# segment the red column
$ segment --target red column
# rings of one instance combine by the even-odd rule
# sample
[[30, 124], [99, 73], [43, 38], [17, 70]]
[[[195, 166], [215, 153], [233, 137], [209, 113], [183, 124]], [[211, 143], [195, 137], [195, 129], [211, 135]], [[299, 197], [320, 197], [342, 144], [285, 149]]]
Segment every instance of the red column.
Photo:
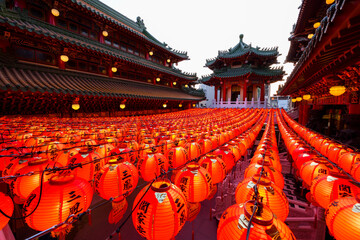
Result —
[[226, 100], [226, 85], [224, 82], [222, 87], [223, 89], [222, 88], [223, 92], [223, 96], [222, 94], [223, 102], [227, 101]]
[[55, 21], [55, 17], [53, 14], [52, 15], [50, 11], [48, 14], [48, 23], [50, 23], [52, 25], [56, 25]]
[[243, 87], [243, 100], [244, 102], [247, 95], [247, 83], [245, 79]]
[[149, 60], [149, 54], [150, 53], [146, 52], [146, 59]]
[[65, 62], [64, 62], [60, 59], [60, 55], [58, 58], [58, 65], [60, 69], [65, 69]]
[[110, 65], [108, 68], [108, 75], [111, 79], [113, 76], [112, 68]]
[[264, 81], [261, 85], [261, 92], [260, 101], [264, 101], [265, 89], [264, 90], [265, 85]]
[[14, 7], [20, 8], [21, 9], [25, 9], [26, 7], [26, 1], [24, 0], [15, 0], [14, 3]]
[[215, 86], [215, 101], [217, 101], [217, 94], [218, 88], [219, 87]]
[[105, 40], [103, 35], [101, 31], [100, 33], [100, 38], [99, 39], [100, 43], [105, 43]]

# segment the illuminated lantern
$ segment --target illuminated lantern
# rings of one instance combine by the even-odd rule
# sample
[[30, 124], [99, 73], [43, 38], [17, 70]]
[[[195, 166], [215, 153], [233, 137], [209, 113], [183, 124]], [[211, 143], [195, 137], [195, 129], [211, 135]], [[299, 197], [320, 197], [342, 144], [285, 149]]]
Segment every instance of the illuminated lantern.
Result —
[[129, 162], [134, 163], [134, 161], [132, 161], [132, 159], [130, 155], [134, 155], [133, 150], [125, 146], [118, 148], [111, 149], [110, 156], [114, 157], [112, 158], [118, 158], [116, 159], [120, 162], [125, 161]]
[[326, 223], [328, 227], [330, 233], [335, 239], [340, 240], [356, 239], [360, 239], [360, 227], [359, 223], [360, 219], [360, 195], [356, 195], [355, 197], [346, 197], [338, 199], [334, 201], [328, 206], [328, 210], [326, 212]]
[[187, 162], [188, 157], [187, 156], [187, 151], [182, 147], [175, 147], [177, 148], [172, 148], [167, 152], [166, 156], [168, 160], [170, 169], [171, 168], [175, 168], [179, 167], [183, 165]]
[[339, 198], [353, 196], [360, 192], [359, 188], [352, 184], [351, 184], [349, 179], [346, 175], [333, 172], [328, 175], [320, 176], [315, 179], [314, 180], [310, 190], [314, 200], [322, 207], [326, 209], [331, 202]]
[[35, 150], [37, 151], [35, 152], [44, 152], [39, 154], [40, 157], [47, 158], [52, 161], [54, 161], [64, 147], [60, 142], [47, 142], [42, 146]]
[[[2, 173], [2, 177], [10, 176], [14, 175], [17, 171], [26, 166], [27, 166], [29, 160], [30, 161], [35, 158], [33, 158], [29, 156], [26, 155], [21, 157], [15, 158], [13, 160], [8, 162], [8, 163], [5, 167]], [[14, 179], [5, 179], [3, 180], [7, 183], [11, 183]]]
[[197, 142], [200, 146], [202, 155], [203, 154], [205, 154], [209, 152], [213, 149], [211, 140], [209, 139], [204, 138], [197, 141]]
[[244, 178], [249, 178], [255, 175], [256, 174], [260, 174], [262, 167], [264, 168], [263, 172], [263, 176], [270, 178], [271, 181], [277, 186], [281, 189], [285, 188], [284, 187], [284, 179], [282, 173], [277, 170], [270, 165], [270, 163], [266, 162], [265, 162], [263, 166], [261, 163], [251, 163], [245, 171]]
[[211, 175], [203, 168], [196, 162], [192, 162], [187, 164], [184, 168], [177, 173], [175, 179], [175, 183], [182, 191], [186, 197], [188, 201], [193, 203], [196, 202], [200, 202], [206, 199], [209, 195], [212, 190], [213, 186]]
[[95, 190], [99, 196], [107, 200], [121, 196], [125, 197], [131, 194], [136, 187], [138, 182], [138, 172], [135, 166], [128, 162], [120, 162], [115, 159], [111, 159], [95, 176], [95, 183], [94, 181]]
[[70, 158], [68, 164], [74, 164], [72, 165], [81, 164], [82, 168], [78, 167], [73, 170], [77, 177], [83, 178], [88, 181], [92, 181], [94, 176], [101, 168], [104, 164], [104, 159], [101, 159], [99, 155], [97, 153], [84, 149], [79, 151], [79, 153]]
[[268, 156], [261, 154], [256, 154], [258, 155], [253, 155], [255, 156], [251, 159], [251, 163], [255, 163], [262, 164], [268, 163], [269, 165], [273, 167], [280, 172], [282, 171], [282, 167], [280, 161], [274, 160], [275, 159], [270, 156]]
[[318, 158], [316, 153], [313, 151], [309, 151], [311, 152], [305, 152], [298, 155], [295, 161], [295, 165], [296, 169], [300, 170], [302, 165], [306, 162], [311, 161], [313, 159]]
[[292, 156], [293, 160], [296, 161], [299, 155], [305, 152], [309, 152], [311, 149], [309, 147], [305, 146], [300, 146], [298, 147], [293, 151]]
[[223, 181], [226, 175], [226, 165], [224, 161], [215, 155], [211, 154], [207, 154], [206, 156], [200, 159], [199, 164], [209, 172], [211, 176], [213, 184], [216, 184]]
[[332, 86], [329, 90], [330, 94], [334, 96], [339, 96], [345, 93], [346, 89], [346, 87], [344, 86]]
[[71, 149], [60, 151], [60, 152], [54, 161], [59, 163], [63, 166], [67, 166], [69, 161], [74, 155], [78, 154], [81, 149], [79, 148], [71, 148]]
[[[12, 216], [14, 208], [14, 205], [10, 197], [1, 192], [0, 193], [0, 208], [6, 215], [11, 216]], [[4, 228], [6, 226], [10, 219], [5, 216], [1, 213], [0, 214], [0, 230]]]
[[338, 163], [339, 158], [344, 154], [349, 153], [350, 151], [340, 146], [335, 146], [337, 145], [333, 146], [328, 149], [328, 153], [327, 156], [329, 160], [335, 163]]
[[240, 160], [241, 156], [241, 153], [237, 143], [236, 143], [233, 141], [229, 142], [229, 143], [224, 145], [224, 147], [226, 147], [233, 153], [235, 157], [235, 161], [236, 161]]
[[329, 173], [329, 170], [327, 166], [328, 162], [326, 160], [319, 158], [316, 159], [312, 161], [307, 162], [302, 165], [300, 171], [300, 176], [303, 180], [306, 185], [307, 189], [308, 187], [309, 189], [312, 184], [313, 179], [321, 175], [325, 175]]
[[226, 147], [220, 147], [220, 148], [214, 151], [213, 152], [214, 156], [215, 155], [224, 161], [226, 166], [226, 173], [229, 173], [235, 165], [236, 162], [235, 157], [235, 156], [232, 151], [231, 151]]
[[195, 220], [195, 219], [199, 213], [201, 209], [201, 204], [200, 202], [196, 203], [193, 203], [187, 202], [188, 214], [187, 221], [191, 222], [191, 221]]
[[[1, 157], [0, 160], [0, 171], [3, 171], [6, 166], [12, 161], [16, 158], [15, 157], [19, 156], [20, 154], [19, 150], [16, 148], [10, 147], [10, 148], [0, 151], [0, 155], [4, 156], [8, 155], [10, 156], [8, 157]], [[13, 155], [13, 157], [11, 156], [10, 155]]]
[[212, 143], [212, 149], [214, 149], [218, 147], [219, 145], [219, 139], [217, 135], [213, 135], [215, 136], [211, 136], [210, 139]]
[[162, 154], [161, 153], [157, 153], [157, 149], [153, 149], [153, 151], [149, 152], [145, 157], [141, 158], [137, 164], [138, 171], [140, 176], [146, 181], [150, 181], [154, 179], [156, 177], [168, 171], [168, 161], [166, 157]]
[[197, 158], [201, 155], [201, 149], [200, 145], [196, 142], [190, 142], [186, 144], [185, 147], [184, 147], [188, 154], [188, 159], [189, 161], [193, 160]]
[[[289, 204], [287, 199], [285, 195], [281, 189], [271, 182], [269, 178], [262, 176], [257, 186], [259, 199], [262, 203], [269, 207], [271, 210], [280, 220], [285, 221], [289, 213]], [[238, 204], [243, 203], [249, 200], [254, 200], [255, 196], [254, 187], [257, 183], [260, 175], [255, 175], [254, 177], [245, 179], [240, 183], [238, 185], [235, 192], [235, 199]]]
[[[110, 156], [111, 151], [115, 148], [113, 145], [109, 144], [106, 144], [98, 146], [95, 150], [96, 153], [99, 154], [100, 158], [104, 158]], [[105, 162], [107, 161], [105, 158]]]
[[[17, 178], [14, 182], [13, 189], [14, 194], [20, 197], [20, 201], [25, 201], [32, 191], [39, 186], [40, 186], [42, 177], [42, 173], [46, 167], [47, 168], [60, 167], [61, 165], [55, 162], [50, 162], [46, 159], [44, 159], [39, 157], [35, 157], [27, 162], [27, 166], [24, 167], [15, 172], [16, 175], [22, 175], [30, 172], [34, 172], [34, 174]], [[47, 182], [54, 174], [50, 172], [46, 172], [48, 173], [44, 173], [43, 182]]]
[[[70, 175], [57, 175], [52, 177], [49, 181], [43, 184], [41, 199], [39, 203], [40, 191], [40, 187], [39, 187], [32, 191], [23, 206], [23, 216], [26, 216], [33, 211], [34, 211], [31, 215], [25, 218], [25, 220], [28, 226], [38, 231], [43, 231], [67, 220], [68, 216], [73, 214], [76, 215], [80, 214], [88, 209], [91, 203], [93, 195], [92, 185], [84, 179]], [[65, 233], [70, 230], [61, 228], [55, 230], [59, 235], [64, 237]], [[72, 227], [66, 224], [62, 227]]]
[[[246, 239], [248, 224], [254, 209], [254, 201], [247, 201], [246, 203], [236, 204], [231, 206], [225, 210], [220, 219], [217, 231], [217, 240]], [[268, 240], [273, 239], [292, 240], [296, 239], [292, 232], [285, 223], [275, 217], [271, 210], [263, 204], [259, 203], [256, 212], [252, 218], [251, 229], [249, 236], [249, 239], [254, 240], [261, 239]]]
[[349, 173], [351, 173], [352, 167], [353, 167], [355, 163], [360, 161], [360, 154], [358, 153], [345, 153], [339, 157], [338, 162], [339, 166], [345, 171]]
[[188, 211], [186, 199], [184, 195], [178, 187], [173, 184], [168, 180], [159, 179], [142, 189], [137, 196], [134, 201], [132, 217], [135, 228], [141, 236], [149, 240], [155, 240], [159, 239], [168, 240], [173, 239], [178, 233], [186, 222], [188, 215]]
[[171, 149], [172, 145], [173, 147], [173, 142], [172, 140], [168, 140], [162, 139], [164, 140], [160, 140], [158, 144], [159, 146], [158, 148], [161, 153], [165, 156], [168, 150]]
[[356, 180], [360, 182], [360, 162], [356, 162], [352, 168], [351, 174]]

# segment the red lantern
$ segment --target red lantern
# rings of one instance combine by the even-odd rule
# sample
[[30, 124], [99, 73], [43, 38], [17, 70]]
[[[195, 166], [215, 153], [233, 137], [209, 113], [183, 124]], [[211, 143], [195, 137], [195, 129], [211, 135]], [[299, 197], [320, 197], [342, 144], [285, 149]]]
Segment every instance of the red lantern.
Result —
[[[227, 209], [222, 215], [218, 226], [217, 233], [217, 239], [219, 240], [242, 239], [240, 240], [246, 239], [248, 224], [250, 218], [252, 214], [254, 207], [254, 201], [248, 201], [248, 202], [240, 204], [233, 205]], [[260, 203], [259, 203], [256, 214], [254, 214], [251, 225], [251, 231], [250, 229], [249, 239], [253, 240], [264, 239], [274, 239], [291, 240], [295, 239], [293, 234], [286, 224], [276, 218], [268, 207]]]
[[128, 162], [120, 162], [115, 159], [111, 159], [95, 176], [95, 183], [94, 181], [95, 190], [99, 196], [105, 199], [115, 198], [120, 197], [120, 198], [128, 196], [136, 187], [138, 182], [138, 172], [135, 166]]
[[137, 196], [134, 201], [132, 217], [135, 228], [141, 236], [149, 240], [162, 239], [171, 239], [175, 237], [181, 229], [185, 223], [188, 215], [187, 203], [184, 195], [178, 187], [177, 187], [168, 180], [161, 180], [159, 179], [142, 189]]
[[[107, 144], [101, 145], [96, 148], [95, 151], [102, 159], [107, 157], [110, 156], [111, 151], [115, 148], [114, 146], [108, 143]], [[107, 162], [108, 160], [106, 159], [103, 161]]]
[[96, 153], [91, 151], [91, 150], [84, 149], [79, 151], [79, 153], [75, 155], [69, 160], [69, 164], [82, 164], [82, 168], [78, 167], [73, 170], [74, 173], [79, 177], [83, 178], [88, 181], [92, 181], [94, 176], [101, 168], [104, 164], [104, 159], [101, 159], [99, 155]]
[[206, 199], [209, 195], [212, 190], [213, 186], [211, 176], [208, 171], [203, 168], [196, 162], [192, 162], [187, 164], [185, 168], [178, 172], [175, 178], [175, 184], [182, 190], [188, 201], [193, 203], [196, 202], [200, 202]]
[[78, 154], [81, 149], [79, 148], [72, 148], [68, 150], [60, 151], [60, 152], [57, 157], [56, 156], [55, 162], [57, 162], [63, 166], [67, 166], [69, 163], [69, 159], [70, 159], [77, 154]]
[[226, 175], [226, 165], [223, 160], [219, 158], [215, 155], [211, 154], [208, 154], [204, 157], [200, 159], [199, 164], [209, 172], [211, 176], [213, 184], [215, 184], [219, 183], [223, 181]]
[[245, 171], [244, 178], [248, 178], [253, 176], [256, 174], [260, 174], [262, 167], [263, 167], [263, 176], [270, 178], [272, 182], [281, 189], [285, 188], [284, 187], [284, 179], [282, 173], [277, 170], [270, 165], [270, 163], [266, 162], [264, 162], [264, 166], [260, 163], [254, 163], [250, 164], [248, 168]]
[[328, 162], [325, 160], [321, 158], [317, 158], [316, 160], [310, 161], [307, 162], [302, 165], [300, 171], [300, 175], [306, 185], [307, 189], [308, 187], [309, 189], [312, 184], [313, 179], [321, 175], [325, 175], [329, 173], [329, 170], [327, 166]]
[[356, 180], [360, 182], [360, 162], [357, 162], [357, 164], [356, 162], [352, 168], [351, 174]]
[[167, 152], [166, 156], [169, 162], [169, 167], [174, 168], [176, 168], [182, 166], [186, 163], [188, 158], [187, 155], [187, 151], [182, 147], [175, 147], [177, 148], [172, 148]]
[[[29, 216], [25, 218], [26, 223], [32, 228], [38, 231], [43, 231], [66, 220], [72, 214], [77, 215], [88, 210], [91, 203], [93, 195], [92, 186], [84, 179], [70, 175], [65, 176], [61, 175], [62, 176], [54, 176], [47, 182], [43, 184], [41, 199], [40, 203], [38, 205], [40, 194], [40, 187], [37, 188], [30, 194], [23, 207], [23, 215], [26, 216], [30, 213], [37, 207], [35, 211]], [[64, 234], [65, 229], [58, 229], [60, 236]], [[67, 227], [69, 226], [63, 225]]]
[[334, 201], [330, 204], [326, 213], [326, 223], [328, 227], [330, 234], [338, 240], [360, 239], [360, 227], [359, 223], [360, 219], [360, 194], [355, 197], [346, 197], [338, 199]]
[[355, 153], [349, 152], [351, 153], [346, 153], [340, 156], [338, 160], [338, 163], [341, 168], [345, 171], [349, 173], [351, 173], [352, 168], [353, 166], [356, 162], [360, 162], [360, 153]]
[[[11, 216], [12, 216], [14, 208], [14, 205], [10, 197], [1, 192], [0, 193], [0, 208], [6, 215]], [[4, 228], [6, 226], [10, 219], [0, 213], [0, 230]]]
[[201, 153], [205, 154], [209, 152], [213, 149], [211, 140], [209, 139], [204, 138], [199, 140], [196, 142], [200, 145], [201, 151]]
[[316, 178], [311, 186], [311, 193], [315, 201], [322, 207], [326, 209], [331, 202], [339, 198], [345, 197], [354, 196], [358, 193], [360, 193], [360, 189], [354, 185], [350, 183], [349, 179], [346, 175], [334, 172], [330, 172], [330, 175], [323, 175]]
[[[287, 199], [285, 195], [281, 189], [271, 182], [269, 178], [262, 176], [257, 186], [258, 192], [258, 197], [260, 201], [271, 209], [272, 211], [280, 220], [285, 221], [289, 213], [289, 204]], [[254, 177], [245, 179], [237, 186], [235, 194], [235, 199], [238, 204], [243, 203], [249, 200], [254, 200], [255, 196], [254, 187], [257, 183], [260, 175], [255, 175]]]
[[127, 209], [128, 205], [126, 198], [122, 197], [122, 198], [121, 197], [114, 199], [112, 202], [112, 210], [111, 210], [108, 218], [108, 222], [111, 224], [115, 224], [119, 222], [125, 213]]
[[212, 153], [224, 161], [226, 166], [226, 173], [229, 173], [235, 165], [236, 162], [235, 157], [235, 156], [232, 151], [231, 151], [226, 147], [221, 147]]
[[[54, 162], [50, 162], [46, 159], [45, 159], [39, 157], [35, 157], [27, 162], [27, 166], [25, 166], [17, 171], [15, 174], [19, 175], [23, 175], [34, 171], [34, 175], [19, 177], [14, 181], [13, 190], [14, 194], [20, 197], [21, 201], [25, 201], [32, 191], [37, 188], [41, 184], [42, 174], [45, 168], [61, 167], [61, 164]], [[53, 175], [52, 173], [48, 172], [44, 173], [43, 182], [47, 182]]]
[[186, 144], [185, 147], [184, 147], [188, 154], [188, 159], [189, 161], [193, 160], [197, 158], [201, 155], [201, 149], [200, 145], [196, 142], [190, 142]]
[[164, 173], [168, 171], [168, 162], [166, 158], [160, 153], [159, 152], [158, 154], [156, 149], [152, 149], [152, 151], [150, 152], [144, 157], [140, 159], [137, 165], [137, 168], [140, 176], [146, 181], [150, 181], [154, 179], [155, 177], [160, 176], [160, 174]]

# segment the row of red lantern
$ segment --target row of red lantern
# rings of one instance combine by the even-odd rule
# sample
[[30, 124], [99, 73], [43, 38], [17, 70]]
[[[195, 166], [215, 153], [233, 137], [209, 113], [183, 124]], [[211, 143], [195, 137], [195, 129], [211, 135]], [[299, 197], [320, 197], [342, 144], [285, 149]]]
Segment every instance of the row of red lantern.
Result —
[[[285, 195], [279, 187], [274, 184], [269, 177], [269, 173], [264, 168], [262, 174], [260, 172], [265, 163], [270, 164], [273, 169], [273, 162], [278, 161], [277, 147], [275, 133], [273, 118], [273, 112], [271, 109], [266, 128], [251, 162], [257, 162], [251, 164], [248, 169], [256, 169], [257, 173], [251, 175], [250, 177], [246, 178], [237, 186], [235, 196], [237, 204], [230, 207], [224, 212], [220, 220], [217, 233], [218, 239], [245, 239], [248, 230], [250, 230], [249, 239], [273, 239], [277, 238], [286, 239], [295, 239], [294, 235], [284, 222], [289, 212], [288, 202]], [[253, 216], [250, 229], [248, 229], [248, 225], [251, 217]], [[255, 185], [257, 189], [257, 194], [255, 191]], [[256, 210], [256, 214], [252, 213]]]
[[360, 152], [355, 152], [350, 148], [347, 147], [347, 146], [330, 139], [303, 126], [298, 124], [293, 120], [285, 113], [283, 113], [284, 118], [287, 122], [294, 130], [298, 134], [313, 147], [324, 156], [334, 163], [339, 165], [343, 170], [350, 174], [358, 181], [360, 181]]
[[[224, 148], [214, 151], [213, 154], [207, 155], [200, 159], [199, 163], [194, 162], [190, 162], [176, 174], [174, 181], [175, 184], [171, 184], [169, 180], [157, 180], [150, 186], [145, 187], [137, 196], [134, 203], [134, 211], [132, 215], [134, 225], [140, 235], [148, 239], [173, 239], [185, 223], [186, 220], [191, 221], [195, 217], [191, 212], [200, 207], [199, 203], [213, 195], [215, 184], [222, 181], [225, 177], [226, 172], [226, 163], [222, 159], [231, 156], [233, 162], [236, 161], [235, 156], [229, 148], [224, 146]], [[148, 213], [149, 209], [151, 209], [151, 213]], [[195, 216], [199, 212], [195, 211]], [[249, 120], [251, 123], [256, 121]], [[187, 210], [189, 214], [187, 217]]]
[[[32, 196], [28, 198], [25, 204], [30, 206], [29, 207], [27, 211], [28, 212], [32, 211], [31, 210], [30, 203], [34, 202], [32, 201], [37, 197], [34, 195], [32, 195]], [[74, 210], [72, 211], [78, 212], [76, 211], [80, 209], [75, 209], [79, 206], [78, 202], [74, 202], [77, 204], [73, 206], [74, 208]], [[90, 168], [89, 170], [91, 171], [86, 171], [86, 168], [82, 168], [84, 169], [83, 172], [88, 176], [86, 172], [91, 172], [93, 168]], [[128, 185], [126, 185], [127, 187], [132, 186], [136, 186], [136, 183], [132, 184], [126, 183]], [[94, 163], [97, 160], [96, 157], [92, 156], [94, 159], [90, 162]], [[50, 185], [60, 181], [49, 181], [49, 183]], [[84, 155], [90, 155], [87, 153], [81, 152], [77, 154]], [[126, 171], [123, 171], [123, 178], [126, 177], [127, 178], [128, 176], [126, 175], [125, 177], [124, 173]], [[255, 122], [256, 120], [256, 118], [251, 121]], [[93, 166], [92, 164], [88, 164], [88, 166]], [[79, 171], [75, 174], [79, 175]], [[34, 221], [33, 216], [31, 220], [32, 221]], [[36, 159], [40, 162], [41, 162], [40, 159]], [[32, 199], [30, 202], [29, 200], [31, 197]], [[86, 178], [83, 174], [82, 177]], [[80, 156], [83, 158], [84, 158], [84, 156]], [[95, 170], [97, 168], [95, 167], [94, 167]], [[49, 223], [52, 223], [50, 220]], [[76, 161], [77, 160], [73, 161], [76, 162]], [[41, 170], [38, 171], [41, 172]], [[38, 179], [37, 182], [39, 182]], [[60, 213], [63, 214], [63, 212]], [[74, 196], [77, 197], [79, 196]], [[80, 208], [83, 209], [85, 208]], [[66, 215], [65, 213], [64, 216]], [[36, 216], [35, 214], [34, 217]], [[102, 164], [104, 164], [103, 162]], [[78, 170], [80, 170], [79, 168]], [[131, 172], [130, 170], [129, 172]], [[45, 184], [47, 184], [46, 182]], [[33, 201], [35, 202], [37, 201]], [[38, 230], [40, 230], [39, 228]], [[136, 179], [137, 181], [137, 178]]]
[[[311, 150], [305, 141], [298, 136], [283, 120], [283, 114], [279, 112], [277, 119], [280, 131], [289, 152], [292, 156], [295, 162], [295, 167], [297, 167], [303, 162], [300, 168], [297, 169], [300, 176], [306, 184], [305, 187], [310, 188], [311, 196], [310, 201], [314, 202], [322, 207], [326, 209], [326, 222], [330, 232], [335, 238], [340, 240], [345, 239], [355, 239], [360, 238], [360, 229], [358, 225], [351, 224], [360, 220], [360, 213], [357, 209], [360, 204], [359, 198], [360, 188], [351, 181], [348, 176], [340, 172], [323, 157], [316, 154], [316, 152]], [[294, 122], [291, 122], [293, 127], [296, 128]]]

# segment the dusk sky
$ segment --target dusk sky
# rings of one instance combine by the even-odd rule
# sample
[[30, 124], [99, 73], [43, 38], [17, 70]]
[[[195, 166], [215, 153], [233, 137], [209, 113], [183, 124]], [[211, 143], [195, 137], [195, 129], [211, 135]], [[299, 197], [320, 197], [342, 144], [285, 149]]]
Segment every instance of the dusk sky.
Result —
[[[293, 26], [296, 22], [302, 0], [224, 0], [220, 1], [210, 0], [182, 0], [178, 1], [160, 0], [101, 0], [106, 4], [132, 20], [136, 21], [137, 15], [143, 19], [148, 31], [161, 42], [165, 42], [171, 47], [178, 50], [187, 51], [190, 60], [181, 62], [177, 67], [184, 71], [191, 72], [196, 72], [198, 77], [212, 73], [209, 69], [204, 67], [206, 59], [216, 57], [219, 50], [226, 50], [236, 45], [239, 41], [239, 35], [244, 34], [244, 42], [253, 46], [266, 47], [278, 46], [281, 56], [277, 57], [280, 64], [272, 66], [283, 66], [287, 74], [284, 78], [284, 81], [291, 72], [294, 65], [290, 63], [284, 64], [290, 43], [288, 39]], [[279, 82], [271, 85], [271, 96], [275, 93], [278, 87]]]

